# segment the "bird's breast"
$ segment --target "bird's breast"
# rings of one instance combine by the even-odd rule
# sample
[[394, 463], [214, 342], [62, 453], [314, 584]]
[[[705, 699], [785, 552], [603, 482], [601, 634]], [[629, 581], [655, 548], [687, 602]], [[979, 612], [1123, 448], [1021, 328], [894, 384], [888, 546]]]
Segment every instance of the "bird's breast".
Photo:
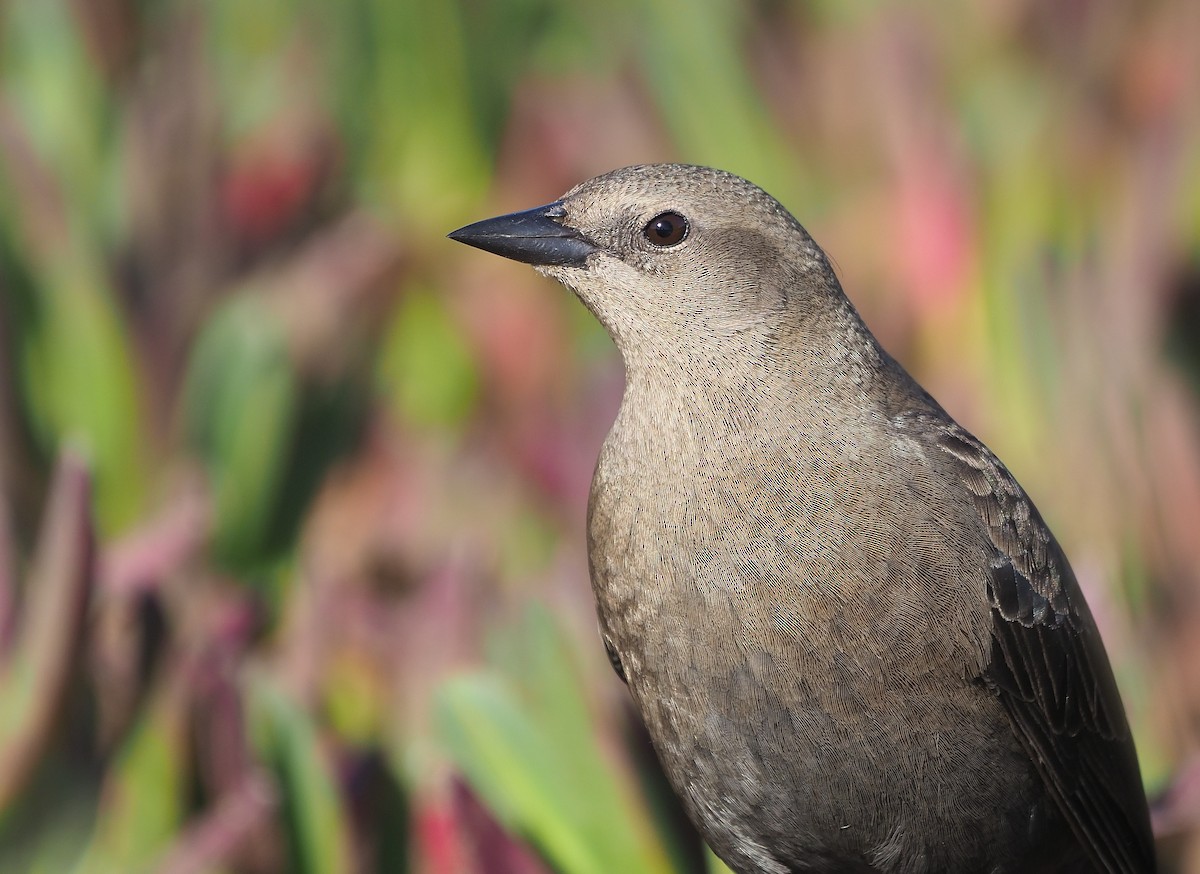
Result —
[[[780, 682], [803, 683], [808, 675], [822, 675], [830, 689], [841, 679], [886, 683], [889, 674], [911, 679], [955, 665], [960, 674], [973, 656], [965, 650], [984, 647], [982, 594], [972, 592], [961, 571], [967, 560], [943, 542], [944, 521], [932, 510], [922, 514], [918, 495], [889, 481], [901, 478], [899, 471], [861, 468], [859, 447], [834, 445], [798, 454], [782, 440], [762, 444], [743, 454], [644, 452], [647, 443], [608, 442], [596, 468], [589, 508], [589, 552], [593, 582], [602, 624], [630, 673], [727, 672], [766, 651], [786, 664], [788, 674]], [[963, 635], [942, 635], [936, 626], [948, 621], [965, 623]]]

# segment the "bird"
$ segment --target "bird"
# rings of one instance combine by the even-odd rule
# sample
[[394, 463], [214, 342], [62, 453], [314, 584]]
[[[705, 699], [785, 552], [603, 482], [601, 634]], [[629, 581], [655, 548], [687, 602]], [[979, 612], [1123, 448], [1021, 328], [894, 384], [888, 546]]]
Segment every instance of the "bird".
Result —
[[600, 451], [588, 499], [587, 548], [601, 636], [614, 668], [626, 684], [673, 790], [713, 851], [738, 874], [821, 872], [1121, 872], [1155, 872], [1155, 850], [1134, 741], [1100, 634], [1066, 556], [1025, 491], [991, 451], [950, 416], [879, 343], [845, 293], [827, 255], [788, 210], [758, 186], [723, 170], [679, 164], [647, 164], [621, 168], [581, 183], [549, 205], [472, 223], [449, 238], [527, 264], [570, 289], [611, 335], [626, 369], [619, 411]]

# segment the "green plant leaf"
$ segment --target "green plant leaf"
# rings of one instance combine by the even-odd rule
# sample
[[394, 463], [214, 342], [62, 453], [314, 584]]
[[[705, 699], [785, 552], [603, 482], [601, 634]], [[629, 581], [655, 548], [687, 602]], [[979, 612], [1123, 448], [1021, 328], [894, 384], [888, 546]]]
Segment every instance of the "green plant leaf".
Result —
[[348, 831], [343, 819], [344, 808], [331, 766], [320, 745], [316, 729], [309, 716], [268, 677], [259, 674], [250, 683], [251, 727], [257, 749], [273, 771], [279, 783], [284, 824], [291, 858], [288, 870], [297, 874], [342, 874], [350, 869], [351, 854]]
[[592, 733], [578, 674], [571, 670], [571, 658], [546, 615], [535, 611], [515, 636], [523, 654], [516, 663], [537, 667], [512, 684], [493, 672], [459, 676], [445, 683], [437, 699], [437, 725], [451, 757], [503, 824], [532, 841], [558, 869], [569, 874], [597, 874], [610, 871], [668, 872], [671, 868], [666, 851], [649, 826], [649, 816], [640, 800], [615, 775]]
[[284, 485], [282, 477], [292, 450], [299, 392], [281, 327], [257, 298], [249, 293], [230, 302], [210, 320], [193, 351], [185, 391], [185, 411], [190, 441], [208, 466], [214, 494], [215, 550], [224, 561], [243, 567], [263, 561]]
[[419, 426], [453, 426], [459, 424], [472, 410], [478, 390], [478, 377], [470, 349], [442, 303], [433, 293], [420, 288], [409, 290], [395, 312], [388, 330], [379, 369], [379, 378], [386, 392], [404, 419]]
[[107, 775], [102, 793], [99, 817], [91, 844], [75, 870], [75, 874], [107, 874], [118, 871], [133, 874], [150, 871], [154, 862], [169, 847], [185, 816], [187, 743], [185, 712], [179, 686], [163, 686], [125, 743], [114, 765]]

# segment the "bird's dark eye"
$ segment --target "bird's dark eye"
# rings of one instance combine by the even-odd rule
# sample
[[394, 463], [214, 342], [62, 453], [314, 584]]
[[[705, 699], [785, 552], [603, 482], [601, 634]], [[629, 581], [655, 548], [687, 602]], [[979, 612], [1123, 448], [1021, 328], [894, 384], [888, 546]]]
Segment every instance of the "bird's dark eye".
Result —
[[665, 212], [652, 219], [644, 228], [644, 235], [651, 244], [660, 247], [668, 247], [676, 245], [683, 240], [689, 228], [686, 219], [678, 213], [672, 212]]

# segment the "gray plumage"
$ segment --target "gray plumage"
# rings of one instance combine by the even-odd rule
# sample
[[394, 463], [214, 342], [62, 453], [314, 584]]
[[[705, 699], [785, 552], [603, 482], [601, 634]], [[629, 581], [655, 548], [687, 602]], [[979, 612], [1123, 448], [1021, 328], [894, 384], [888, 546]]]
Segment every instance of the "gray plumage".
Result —
[[1063, 553], [1025, 493], [993, 453], [960, 426], [880, 347], [842, 291], [825, 255], [790, 214], [764, 191], [731, 174], [681, 164], [629, 167], [585, 182], [548, 207], [470, 225], [451, 237], [529, 263], [570, 287], [612, 334], [626, 365], [625, 397], [597, 464], [589, 502], [588, 553], [604, 643], [641, 712], [669, 780], [715, 852], [737, 872], [1151, 872], [1156, 865], [1134, 746], [1100, 637]]

